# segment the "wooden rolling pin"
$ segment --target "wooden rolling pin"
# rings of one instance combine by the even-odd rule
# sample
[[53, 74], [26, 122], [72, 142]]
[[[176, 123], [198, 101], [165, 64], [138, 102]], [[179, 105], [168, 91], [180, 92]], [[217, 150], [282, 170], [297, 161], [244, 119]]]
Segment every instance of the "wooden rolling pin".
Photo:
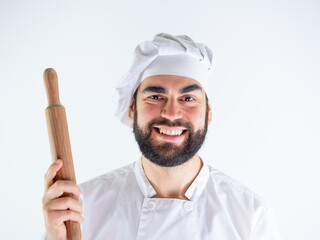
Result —
[[[59, 99], [58, 82], [56, 71], [51, 68], [49, 68], [44, 71], [44, 82], [46, 90], [48, 102], [48, 106], [45, 111], [46, 115], [47, 124], [50, 146], [51, 150], [52, 160], [54, 163], [57, 159], [61, 159], [63, 162], [63, 166], [57, 173], [55, 180], [70, 180], [76, 183], [76, 180], [73, 162], [70, 142], [67, 123], [65, 108], [61, 104]], [[72, 221], [66, 221], [67, 237], [68, 240], [81, 240], [81, 232], [79, 223]], [[68, 196], [78, 200], [78, 198], [71, 194], [64, 194], [61, 196]]]

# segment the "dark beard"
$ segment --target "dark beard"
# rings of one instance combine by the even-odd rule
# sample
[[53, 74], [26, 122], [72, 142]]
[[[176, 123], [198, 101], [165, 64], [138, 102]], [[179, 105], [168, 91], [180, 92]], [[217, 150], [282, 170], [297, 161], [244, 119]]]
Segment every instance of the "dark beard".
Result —
[[[194, 131], [190, 123], [184, 121], [179, 119], [172, 122], [168, 120], [163, 118], [154, 120], [149, 123], [147, 128], [147, 132], [145, 132], [138, 126], [137, 121], [137, 112], [135, 106], [134, 113], [134, 117], [133, 130], [136, 140], [143, 155], [152, 162], [160, 166], [165, 167], [172, 167], [180, 165], [186, 162], [194, 156], [199, 150], [204, 142], [207, 131], [208, 121], [208, 108], [206, 112], [205, 124], [204, 129], [199, 130], [195, 132]], [[156, 125], [165, 125], [171, 127], [183, 127], [187, 129], [187, 133], [183, 133], [188, 135], [186, 141], [180, 146], [176, 146], [171, 143], [166, 143], [159, 145], [155, 145], [151, 138], [152, 128]]]

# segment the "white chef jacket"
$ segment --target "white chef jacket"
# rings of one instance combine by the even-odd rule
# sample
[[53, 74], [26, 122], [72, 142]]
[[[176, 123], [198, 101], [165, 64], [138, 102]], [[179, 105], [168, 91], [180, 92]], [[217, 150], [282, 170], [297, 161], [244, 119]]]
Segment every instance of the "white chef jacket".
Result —
[[203, 167], [194, 181], [184, 195], [190, 200], [163, 198], [152, 198], [156, 193], [146, 176], [141, 164], [141, 159], [131, 164], [88, 181], [80, 185], [82, 191], [83, 211], [84, 221], [81, 225], [83, 240], [103, 240], [107, 239], [116, 240], [194, 240], [279, 240], [280, 238], [275, 225], [272, 210], [254, 193], [244, 186], [223, 173], [204, 163]]

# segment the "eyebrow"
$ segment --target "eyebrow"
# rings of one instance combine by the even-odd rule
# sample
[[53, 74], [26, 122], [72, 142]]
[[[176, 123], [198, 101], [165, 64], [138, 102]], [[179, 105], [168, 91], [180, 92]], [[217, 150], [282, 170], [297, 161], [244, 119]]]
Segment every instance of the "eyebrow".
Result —
[[[165, 88], [156, 86], [150, 86], [143, 89], [142, 93], [149, 93], [147, 92], [158, 93], [167, 94], [168, 91]], [[182, 88], [179, 92], [181, 94], [182, 94], [194, 91], [202, 91], [201, 87], [199, 85], [195, 84]]]
[[195, 84], [185, 87], [178, 92], [181, 94], [182, 94], [194, 91], [200, 91], [198, 90], [202, 91], [201, 87], [199, 85]]
[[156, 93], [163, 93], [163, 94], [167, 93], [167, 90], [162, 87], [152, 86], [148, 86], [150, 87], [146, 87], [142, 92], [143, 93], [151, 92]]

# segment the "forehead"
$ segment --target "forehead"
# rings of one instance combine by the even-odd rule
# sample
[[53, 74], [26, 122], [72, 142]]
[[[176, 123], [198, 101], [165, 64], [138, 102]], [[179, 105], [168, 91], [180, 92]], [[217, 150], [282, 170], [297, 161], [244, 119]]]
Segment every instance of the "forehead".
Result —
[[198, 85], [201, 89], [201, 91], [204, 95], [205, 92], [203, 88], [199, 82], [191, 78], [182, 76], [172, 75], [154, 75], [156, 76], [151, 76], [147, 78], [142, 81], [139, 87], [139, 91], [141, 91], [147, 87], [153, 86], [165, 88], [168, 92], [171, 92], [178, 91], [188, 86], [194, 85]]

